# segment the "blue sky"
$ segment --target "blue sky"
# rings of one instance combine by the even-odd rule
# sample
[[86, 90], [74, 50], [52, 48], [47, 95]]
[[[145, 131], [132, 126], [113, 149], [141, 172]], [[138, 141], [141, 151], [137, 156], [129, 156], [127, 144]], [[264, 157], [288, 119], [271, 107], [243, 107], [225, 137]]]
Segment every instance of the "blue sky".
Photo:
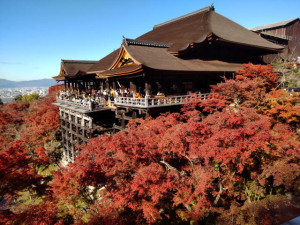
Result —
[[300, 17], [300, 0], [294, 0], [254, 0], [250, 1], [232, 0], [153, 0], [149, 1], [139, 0], [124, 1], [116, 0], [112, 1], [96, 0], [0, 0], [0, 78], [17, 81], [50, 78], [59, 74], [61, 59], [86, 60], [99, 60], [121, 45], [123, 35], [128, 38], [135, 38], [146, 32], [151, 30], [154, 25], [208, 6], [214, 3], [215, 11], [247, 28], [268, 24]]

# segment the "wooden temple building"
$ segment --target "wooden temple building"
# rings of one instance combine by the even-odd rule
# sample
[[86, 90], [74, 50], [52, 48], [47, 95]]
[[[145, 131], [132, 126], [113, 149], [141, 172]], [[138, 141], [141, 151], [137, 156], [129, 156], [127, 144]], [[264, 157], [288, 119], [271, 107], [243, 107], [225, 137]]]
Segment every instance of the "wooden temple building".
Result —
[[66, 89], [58, 96], [56, 104], [59, 108], [61, 118], [62, 138], [65, 150], [64, 155], [68, 161], [74, 161], [75, 156], [74, 145], [82, 143], [100, 134], [111, 134], [125, 128], [128, 121], [135, 118], [143, 118], [150, 115], [154, 117], [165, 111], [178, 111], [182, 105], [191, 97], [192, 92], [206, 98], [209, 91], [209, 85], [220, 82], [224, 76], [231, 77], [235, 71], [242, 68], [242, 64], [250, 62], [257, 64], [263, 63], [263, 56], [269, 54], [280, 52], [284, 47], [268, 41], [258, 35], [223, 16], [215, 12], [214, 7], [210, 6], [191, 13], [154, 26], [152, 30], [135, 39], [123, 38], [120, 48], [96, 62], [86, 61], [62, 60], [59, 76], [53, 77], [56, 81], [63, 81]]
[[284, 50], [279, 54], [270, 54], [264, 56], [264, 61], [268, 63], [275, 62], [281, 60], [292, 60], [297, 59], [300, 55], [300, 18], [295, 18], [286, 21], [282, 21], [277, 23], [269, 24], [249, 29], [259, 35], [265, 39], [271, 42], [284, 46]]

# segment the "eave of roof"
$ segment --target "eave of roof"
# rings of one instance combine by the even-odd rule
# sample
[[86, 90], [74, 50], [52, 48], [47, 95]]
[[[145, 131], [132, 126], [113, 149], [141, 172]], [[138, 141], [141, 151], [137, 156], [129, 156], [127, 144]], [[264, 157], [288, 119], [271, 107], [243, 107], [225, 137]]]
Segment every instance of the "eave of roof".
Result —
[[280, 39], [287, 40], [289, 40], [285, 37], [276, 36], [276, 35], [265, 32], [258, 32], [262, 35], [264, 35], [277, 38]]
[[259, 31], [263, 30], [270, 29], [282, 26], [285, 26], [292, 22], [299, 20], [299, 18], [296, 18], [288, 20], [275, 23], [265, 25], [252, 28], [251, 28], [248, 30], [255, 31]]
[[97, 73], [97, 76], [101, 78], [105, 77], [109, 77], [122, 76], [134, 74], [142, 72], [143, 70], [141, 65], [131, 64], [132, 65], [127, 65], [117, 68], [116, 68], [109, 70], [104, 71]]
[[58, 81], [62, 81], [66, 80], [65, 77], [65, 76], [58, 75], [58, 76], [51, 77], [55, 80]]

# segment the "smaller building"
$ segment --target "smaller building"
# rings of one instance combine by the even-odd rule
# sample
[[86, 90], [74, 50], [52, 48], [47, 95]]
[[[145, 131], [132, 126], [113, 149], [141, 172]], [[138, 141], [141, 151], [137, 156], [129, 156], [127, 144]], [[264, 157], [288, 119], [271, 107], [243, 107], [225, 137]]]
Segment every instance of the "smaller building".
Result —
[[261, 26], [249, 29], [269, 41], [286, 47], [282, 53], [265, 55], [263, 59], [266, 63], [270, 63], [275, 62], [281, 60], [292, 60], [297, 59], [300, 55], [300, 22], [299, 18], [289, 20], [271, 24]]

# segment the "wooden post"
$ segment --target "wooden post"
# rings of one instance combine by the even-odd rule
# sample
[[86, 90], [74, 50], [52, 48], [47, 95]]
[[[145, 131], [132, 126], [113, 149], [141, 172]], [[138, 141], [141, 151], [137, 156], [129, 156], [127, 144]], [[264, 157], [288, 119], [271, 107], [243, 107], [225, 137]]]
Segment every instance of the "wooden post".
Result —
[[110, 86], [109, 88], [109, 80], [108, 79], [105, 81], [106, 85], [106, 89], [109, 90]]
[[103, 81], [100, 81], [100, 89], [101, 93], [103, 93], [104, 89], [103, 87], [104, 83]]
[[178, 80], [177, 85], [177, 94], [180, 95], [182, 94], [182, 81], [180, 80]]
[[92, 118], [89, 118], [89, 128], [93, 128]]
[[133, 110], [132, 119], [136, 119], [137, 118], [137, 114], [135, 110], [134, 112]]
[[125, 114], [126, 113], [122, 112], [122, 116], [121, 127], [123, 131], [125, 128]]
[[71, 153], [72, 151], [71, 155], [72, 153], [71, 160], [73, 163], [75, 159], [74, 150], [74, 145], [71, 146]]
[[131, 81], [130, 82], [130, 92], [134, 93], [133, 94], [133, 97], [135, 97], [136, 93], [136, 84]]
[[146, 92], [145, 90], [146, 93], [145, 94], [146, 96], [150, 96], [151, 94], [151, 84], [149, 80], [150, 79], [145, 79], [145, 86]]
[[148, 118], [150, 115], [149, 110], [147, 110], [146, 113], [145, 118]]

